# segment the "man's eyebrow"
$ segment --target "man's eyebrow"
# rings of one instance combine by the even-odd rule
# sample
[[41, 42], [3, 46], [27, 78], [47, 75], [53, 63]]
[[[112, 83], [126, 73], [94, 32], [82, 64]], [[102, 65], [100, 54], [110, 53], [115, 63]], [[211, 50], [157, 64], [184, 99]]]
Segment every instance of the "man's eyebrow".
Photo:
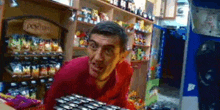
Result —
[[113, 45], [105, 45], [105, 47], [109, 47], [114, 49], [116, 47]]
[[97, 44], [97, 42], [93, 40], [89, 40], [88, 42], [95, 42], [93, 43]]

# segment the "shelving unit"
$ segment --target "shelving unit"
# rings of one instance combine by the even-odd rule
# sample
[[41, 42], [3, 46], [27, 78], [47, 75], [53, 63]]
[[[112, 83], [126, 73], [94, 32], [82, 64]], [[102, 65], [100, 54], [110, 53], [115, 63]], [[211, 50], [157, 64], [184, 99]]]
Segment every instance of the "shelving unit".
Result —
[[[134, 24], [139, 20], [144, 20], [144, 25], [151, 25], [153, 28], [154, 21], [149, 20], [144, 18], [140, 16], [120, 8], [116, 6], [106, 2], [103, 0], [80, 0], [75, 5], [79, 8], [77, 9], [81, 11], [82, 7], [87, 7], [89, 8], [99, 10], [97, 11], [106, 13], [109, 18], [110, 21], [120, 20], [121, 21], [126, 22], [129, 24]], [[133, 65], [134, 69], [133, 82], [131, 82], [131, 91], [137, 91], [139, 97], [141, 97], [144, 101], [145, 96], [146, 84], [147, 83], [146, 80], [147, 77], [149, 60], [139, 60], [131, 61], [131, 55], [129, 55], [126, 59]], [[146, 53], [148, 55], [150, 55], [151, 39], [152, 33], [150, 32], [139, 30], [134, 30], [134, 33], [133, 31], [129, 32], [127, 32], [127, 34], [129, 37], [128, 47], [131, 48], [132, 48], [135, 46], [142, 48]], [[72, 29], [76, 31], [79, 30], [88, 30], [95, 26], [94, 24], [89, 23], [82, 21], [77, 21], [77, 22], [74, 29]], [[135, 33], [140, 33], [146, 37], [146, 45], [134, 45], [134, 37]], [[71, 56], [77, 56], [81, 53], [86, 53], [86, 48], [78, 47], [73, 47], [73, 55]], [[135, 66], [137, 66], [138, 64], [140, 68], [136, 69]], [[86, 54], [82, 54], [82, 56], [88, 55]]]

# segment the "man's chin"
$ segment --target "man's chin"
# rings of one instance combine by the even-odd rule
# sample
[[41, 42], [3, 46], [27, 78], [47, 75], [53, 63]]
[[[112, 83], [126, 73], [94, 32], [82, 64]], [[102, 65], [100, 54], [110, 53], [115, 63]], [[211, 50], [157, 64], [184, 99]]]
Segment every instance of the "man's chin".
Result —
[[94, 77], [97, 78], [98, 77], [98, 73], [92, 70], [91, 69], [89, 74]]

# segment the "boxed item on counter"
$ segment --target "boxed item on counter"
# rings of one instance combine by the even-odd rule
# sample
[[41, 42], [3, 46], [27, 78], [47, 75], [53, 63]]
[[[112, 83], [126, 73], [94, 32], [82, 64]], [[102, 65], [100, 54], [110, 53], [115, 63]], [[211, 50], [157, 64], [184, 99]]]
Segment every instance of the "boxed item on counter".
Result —
[[72, 94], [72, 95], [67, 96], [56, 99], [57, 105], [53, 108], [57, 110], [60, 109], [66, 109], [71, 110], [69, 109], [79, 110], [83, 109], [84, 110], [122, 110], [123, 108], [117, 106], [111, 105], [109, 105], [105, 103], [98, 101], [97, 101], [93, 99], [81, 96], [76, 94]]

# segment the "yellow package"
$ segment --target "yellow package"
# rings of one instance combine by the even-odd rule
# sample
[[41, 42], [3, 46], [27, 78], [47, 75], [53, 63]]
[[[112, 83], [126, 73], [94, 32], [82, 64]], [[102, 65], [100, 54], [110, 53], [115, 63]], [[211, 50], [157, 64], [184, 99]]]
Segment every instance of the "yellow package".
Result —
[[144, 20], [140, 20], [140, 29], [143, 30], [144, 30], [145, 26], [144, 25]]

